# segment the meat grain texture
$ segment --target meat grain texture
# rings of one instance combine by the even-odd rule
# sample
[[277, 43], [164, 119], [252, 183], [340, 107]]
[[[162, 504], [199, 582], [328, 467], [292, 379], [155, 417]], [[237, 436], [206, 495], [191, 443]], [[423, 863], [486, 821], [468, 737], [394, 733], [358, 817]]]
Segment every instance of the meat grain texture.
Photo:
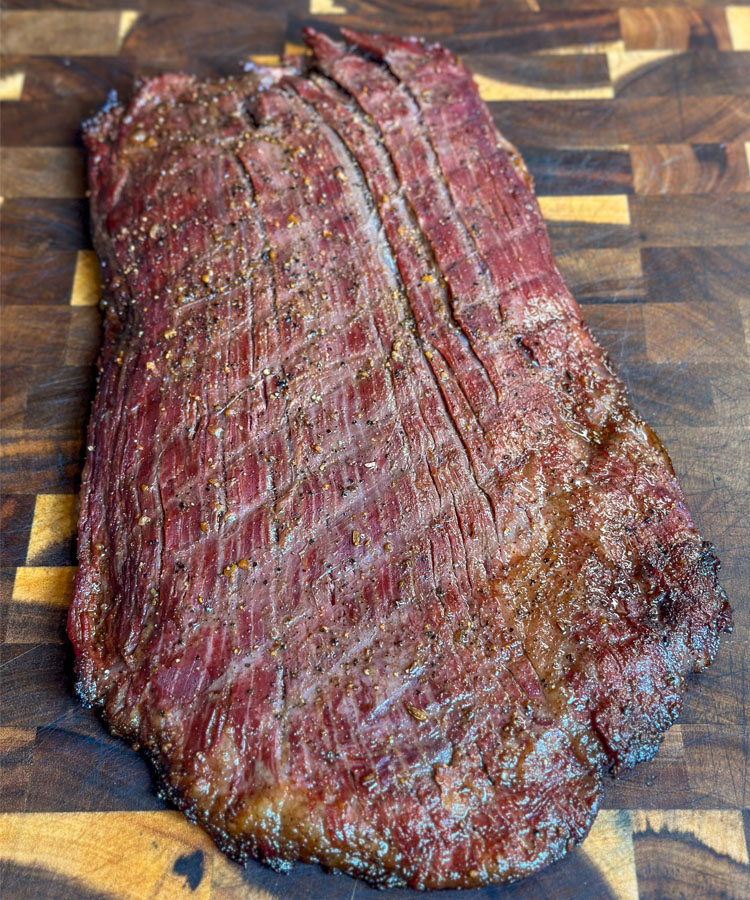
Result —
[[240, 862], [254, 856], [283, 871], [295, 860], [319, 862], [385, 886], [466, 887], [519, 878], [558, 858], [586, 836], [600, 801], [603, 778], [651, 757], [679, 711], [686, 675], [709, 664], [732, 620], [714, 557], [693, 526], [667, 454], [627, 399], [556, 266], [529, 176], [513, 147], [498, 133], [466, 70], [446, 49], [412, 40], [345, 32], [346, 46], [310, 31], [313, 65], [251, 70], [236, 79], [210, 83], [169, 74], [142, 84], [129, 105], [110, 105], [87, 125], [92, 217], [106, 284], [104, 338], [82, 487], [78, 577], [69, 622], [83, 702], [101, 708], [113, 732], [137, 743], [151, 759], [169, 798]]

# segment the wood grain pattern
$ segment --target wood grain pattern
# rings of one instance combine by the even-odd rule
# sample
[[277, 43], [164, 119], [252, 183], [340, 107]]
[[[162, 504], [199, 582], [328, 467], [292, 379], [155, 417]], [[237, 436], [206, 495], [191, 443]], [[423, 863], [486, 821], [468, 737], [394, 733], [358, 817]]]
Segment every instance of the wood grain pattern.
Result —
[[[638, 407], [664, 439], [696, 519], [724, 562], [723, 580], [735, 607], [736, 628], [712, 668], [691, 685], [679, 723], [668, 732], [657, 757], [612, 784], [586, 844], [562, 862], [518, 885], [475, 892], [477, 897], [522, 900], [746, 900], [750, 895], [750, 761], [748, 651], [750, 640], [750, 5], [698, 0], [369, 0], [230, 0], [218, 7], [195, 0], [6, 0], [2, 14], [0, 228], [0, 869], [3, 900], [37, 897], [57, 900], [192, 897], [216, 900], [360, 900], [384, 896], [359, 883], [303, 865], [286, 878], [252, 863], [244, 870], [221, 855], [206, 836], [157, 798], [147, 764], [75, 701], [65, 623], [75, 569], [75, 507], [100, 328], [100, 276], [88, 229], [79, 127], [116, 90], [125, 97], [135, 79], [174, 68], [213, 78], [236, 72], [241, 59], [275, 65], [283, 52], [302, 51], [302, 27], [384, 29], [441, 40], [465, 56], [500, 128], [519, 146], [533, 175], [560, 266]], [[399, 900], [424, 896], [397, 890]], [[448, 891], [439, 900], [464, 898]]]
[[1, 25], [0, 50], [5, 54], [22, 54], [27, 55], [44, 54], [81, 55], [116, 54], [128, 32], [138, 17], [138, 12], [133, 10], [71, 11], [29, 10], [18, 10], [2, 12]]

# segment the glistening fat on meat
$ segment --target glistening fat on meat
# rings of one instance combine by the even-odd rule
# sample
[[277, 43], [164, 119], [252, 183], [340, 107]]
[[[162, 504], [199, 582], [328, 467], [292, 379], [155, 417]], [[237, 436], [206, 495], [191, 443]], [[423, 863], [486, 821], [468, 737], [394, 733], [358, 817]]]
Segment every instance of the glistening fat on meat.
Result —
[[101, 708], [114, 733], [138, 742], [152, 762], [173, 802], [204, 825], [223, 849], [241, 861], [255, 856], [282, 870], [298, 859], [339, 868], [383, 886], [466, 887], [521, 877], [561, 856], [584, 837], [597, 810], [604, 778], [651, 756], [679, 711], [687, 674], [709, 664], [732, 620], [711, 550], [697, 535], [664, 448], [632, 408], [557, 269], [527, 171], [514, 148], [498, 133], [466, 70], [446, 49], [416, 40], [344, 33], [346, 45], [310, 31], [311, 66], [266, 68], [214, 83], [171, 74], [143, 83], [129, 104], [106, 107], [87, 127], [92, 220], [107, 287], [99, 385], [90, 421], [79, 530], [79, 570], [69, 623], [83, 702]]

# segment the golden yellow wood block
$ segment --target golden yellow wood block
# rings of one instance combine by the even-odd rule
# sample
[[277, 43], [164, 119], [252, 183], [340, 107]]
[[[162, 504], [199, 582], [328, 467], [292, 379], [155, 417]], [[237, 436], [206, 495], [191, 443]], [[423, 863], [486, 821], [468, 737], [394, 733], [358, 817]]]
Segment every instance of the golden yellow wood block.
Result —
[[750, 865], [741, 810], [641, 810], [631, 811], [633, 835], [650, 832], [659, 833], [673, 833], [695, 839], [719, 855], [726, 856], [740, 865]]
[[334, 15], [345, 14], [348, 9], [333, 0], [310, 0], [309, 11], [311, 15]]
[[675, 55], [676, 51], [669, 49], [659, 49], [657, 50], [611, 50], [607, 52], [607, 60], [610, 80], [614, 83], [636, 70], [649, 66]]
[[638, 900], [638, 889], [633, 848], [630, 812], [626, 810], [600, 810], [590, 832], [582, 846], [582, 850], [597, 869], [609, 886], [612, 896], [620, 900]]
[[543, 216], [552, 221], [577, 222], [585, 222], [595, 224], [630, 224], [630, 215], [627, 195], [611, 195], [577, 196], [546, 196], [538, 198]]
[[556, 47], [546, 47], [533, 52], [537, 55], [587, 55], [605, 53], [612, 51], [622, 51], [624, 48], [624, 42], [620, 39], [611, 41], [595, 42], [580, 44], [563, 45]]
[[252, 54], [250, 57], [251, 61], [259, 65], [275, 66], [280, 64], [280, 56], [277, 54]]
[[0, 76], [0, 101], [17, 101], [21, 99], [25, 78], [25, 73], [21, 71], [16, 71]]
[[120, 13], [120, 17], [118, 25], [118, 44], [121, 45], [140, 15], [140, 12], [135, 10], [122, 10]]
[[131, 10], [80, 11], [76, 10], [46, 10], [11, 10], [4, 12], [0, 18], [0, 49], [2, 53], [12, 55], [65, 55], [108, 56], [117, 54], [124, 38], [140, 14]]
[[98, 304], [102, 293], [102, 284], [98, 260], [95, 251], [82, 250], [77, 252], [76, 263], [70, 301], [72, 306], [94, 306]]
[[589, 99], [610, 99], [614, 97], [614, 90], [611, 85], [581, 86], [573, 86], [561, 85], [557, 87], [549, 87], [541, 85], [531, 85], [495, 79], [479, 73], [474, 73], [473, 77], [483, 100], [490, 101], [568, 100]]
[[28, 567], [19, 567], [16, 571], [12, 595], [12, 601], [20, 603], [36, 603], [59, 607], [67, 607], [71, 602], [76, 571], [76, 567], [72, 566], [54, 567]]
[[[22, 866], [39, 867], [95, 891], [111, 889], [119, 900], [169, 900], [182, 897], [204, 900], [210, 896], [213, 857], [216, 852], [207, 835], [198, 827], [190, 824], [179, 812], [42, 813], [7, 814], [0, 816], [0, 858]], [[186, 877], [173, 869], [180, 857], [194, 853], [203, 850], [203, 876], [193, 890]]]
[[727, 22], [732, 48], [736, 51], [750, 51], [750, 7], [746, 6], [727, 6], [726, 11]]
[[284, 55], [306, 55], [311, 53], [310, 49], [305, 45], [292, 42], [286, 42], [284, 46]]
[[68, 541], [76, 533], [77, 517], [77, 496], [68, 494], [43, 494], [36, 497], [34, 513], [27, 551], [27, 564], [32, 565], [51, 547], [56, 544]]

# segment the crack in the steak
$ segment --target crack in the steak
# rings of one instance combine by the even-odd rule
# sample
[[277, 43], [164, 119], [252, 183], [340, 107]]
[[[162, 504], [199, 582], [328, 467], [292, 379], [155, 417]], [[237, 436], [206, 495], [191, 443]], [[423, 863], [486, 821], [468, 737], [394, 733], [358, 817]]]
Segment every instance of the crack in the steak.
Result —
[[[445, 391], [435, 370], [435, 364], [427, 357], [425, 344], [430, 345], [429, 336], [421, 325], [409, 290], [401, 274], [399, 274], [400, 289], [409, 306], [410, 316], [415, 322], [420, 338], [419, 344], [424, 360], [424, 369], [430, 374], [436, 390], [436, 395], [440, 397], [446, 413], [446, 420], [452, 423], [455, 436], [465, 455], [469, 469], [472, 473], [477, 487], [486, 500], [491, 517], [495, 520], [493, 501], [480, 482], [480, 476], [474, 466], [474, 456], [467, 444], [461, 426], [461, 422], [457, 422], [446, 400]], [[400, 184], [387, 148], [373, 122], [371, 126], [363, 115], [355, 115], [362, 129], [371, 129], [374, 137], [373, 147], [380, 147], [385, 155], [390, 159], [389, 166], [392, 177], [396, 183]], [[404, 206], [408, 219], [414, 224], [422, 238], [422, 253], [435, 261], [428, 241], [418, 225], [414, 211], [409, 215], [408, 208]], [[326, 80], [348, 96], [361, 112], [364, 112], [355, 97], [347, 91], [345, 86], [335, 81], [332, 75], [325, 73]], [[351, 155], [357, 160], [357, 149], [335, 125], [331, 124]], [[390, 245], [392, 239], [388, 235], [389, 229], [379, 212], [380, 223]], [[369, 186], [369, 180], [361, 166], [357, 163], [359, 169]], [[391, 246], [391, 254], [397, 259], [398, 255]], [[475, 412], [478, 422], [480, 416]], [[405, 197], [398, 197], [405, 202]], [[380, 202], [376, 208], [380, 210]]]

